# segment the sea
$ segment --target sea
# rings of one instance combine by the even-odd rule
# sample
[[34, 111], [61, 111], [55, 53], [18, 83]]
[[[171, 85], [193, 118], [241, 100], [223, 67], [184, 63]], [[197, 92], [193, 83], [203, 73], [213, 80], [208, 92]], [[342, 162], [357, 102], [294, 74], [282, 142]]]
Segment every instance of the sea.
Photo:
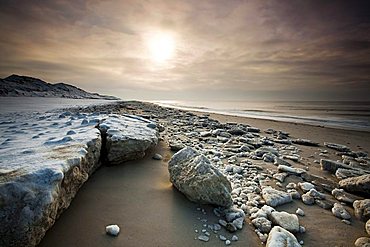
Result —
[[[370, 101], [186, 101], [163, 100], [159, 101], [148, 101], [162, 106], [194, 111], [214, 113], [236, 116], [298, 123], [344, 129], [357, 130], [370, 132]], [[114, 100], [80, 99], [54, 98], [30, 97], [0, 97], [0, 114], [16, 112], [44, 112], [64, 108], [112, 103]]]
[[184, 101], [164, 100], [162, 101], [150, 101], [162, 106], [171, 107], [180, 109], [221, 114], [244, 117], [273, 120], [287, 122], [300, 123], [317, 126], [322, 126], [334, 128], [356, 130], [370, 132], [370, 101]]

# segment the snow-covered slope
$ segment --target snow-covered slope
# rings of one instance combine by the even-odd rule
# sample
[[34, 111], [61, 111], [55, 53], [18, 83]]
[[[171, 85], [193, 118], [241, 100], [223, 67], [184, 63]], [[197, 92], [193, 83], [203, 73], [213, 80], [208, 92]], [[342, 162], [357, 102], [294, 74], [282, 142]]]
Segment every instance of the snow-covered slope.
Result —
[[0, 80], [0, 96], [3, 97], [57, 97], [64, 98], [85, 99], [83, 98], [92, 99], [96, 99], [117, 100], [118, 98], [111, 96], [100, 95], [96, 93], [90, 93], [71, 85], [63, 83], [51, 84], [36, 78], [28, 77], [26, 76], [12, 75]]

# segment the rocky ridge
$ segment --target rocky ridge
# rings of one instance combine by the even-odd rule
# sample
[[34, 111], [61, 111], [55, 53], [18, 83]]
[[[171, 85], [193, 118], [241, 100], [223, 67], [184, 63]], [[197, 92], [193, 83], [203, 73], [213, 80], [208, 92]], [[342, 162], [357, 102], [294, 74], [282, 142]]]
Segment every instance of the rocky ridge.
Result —
[[35, 246], [42, 238], [47, 230], [51, 227], [62, 212], [67, 208], [81, 186], [102, 163], [106, 156], [115, 158], [107, 160], [113, 164], [117, 164], [142, 157], [146, 150], [156, 145], [158, 141], [158, 129], [155, 122], [128, 115], [124, 116], [112, 114], [84, 113], [72, 113], [67, 111], [62, 113], [32, 114], [25, 115], [16, 113], [0, 116], [0, 129], [1, 133], [0, 142], [0, 196], [1, 200], [0, 209], [0, 246]]

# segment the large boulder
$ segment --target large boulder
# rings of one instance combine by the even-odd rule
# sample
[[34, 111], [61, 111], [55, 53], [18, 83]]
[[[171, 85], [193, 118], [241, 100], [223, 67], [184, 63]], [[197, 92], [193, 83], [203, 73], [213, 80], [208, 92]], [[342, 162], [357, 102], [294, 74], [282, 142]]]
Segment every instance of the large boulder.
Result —
[[[0, 151], [0, 246], [34, 246], [39, 243], [47, 230], [51, 227], [62, 212], [67, 208], [81, 186], [99, 165], [99, 161], [102, 141], [99, 130], [95, 128], [96, 120], [83, 116], [72, 116], [66, 119], [54, 114], [47, 114], [41, 115], [37, 114], [33, 116], [18, 116], [16, 120], [9, 121], [5, 124], [0, 125], [0, 129], [3, 138], [11, 140], [7, 145], [2, 145]], [[19, 129], [23, 131], [15, 132], [7, 132], [3, 130]], [[4, 116], [0, 116], [0, 120], [5, 121]]]
[[340, 187], [344, 189], [349, 192], [356, 192], [364, 194], [370, 195], [370, 174], [365, 174], [367, 175], [364, 175], [356, 177], [352, 177], [344, 179], [339, 182]]
[[295, 236], [291, 233], [283, 228], [279, 226], [274, 226], [270, 232], [267, 240], [266, 247], [301, 247], [301, 246]]
[[121, 116], [112, 114], [99, 125], [99, 128], [106, 137], [106, 148], [107, 160], [109, 164], [116, 165], [126, 161], [138, 159], [144, 157], [147, 150], [157, 145], [159, 132], [157, 126], [152, 121], [142, 118], [136, 116], [128, 115]]
[[227, 207], [232, 206], [231, 190], [232, 192], [231, 185], [228, 179], [215, 167], [211, 163], [206, 157], [190, 147], [186, 147], [175, 154], [168, 163], [168, 168], [170, 176], [170, 180], [174, 186], [190, 200], [198, 203], [207, 204], [212, 204]]

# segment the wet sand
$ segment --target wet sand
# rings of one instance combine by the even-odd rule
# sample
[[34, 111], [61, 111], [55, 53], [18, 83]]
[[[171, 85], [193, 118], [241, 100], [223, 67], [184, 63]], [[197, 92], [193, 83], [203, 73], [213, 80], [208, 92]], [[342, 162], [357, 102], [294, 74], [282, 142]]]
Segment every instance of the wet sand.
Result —
[[[62, 214], [53, 227], [49, 230], [39, 246], [51, 246], [55, 247], [76, 246], [102, 247], [107, 246], [225, 246], [224, 242], [217, 239], [213, 233], [210, 241], [206, 243], [193, 239], [199, 235], [195, 233], [194, 229], [203, 230], [203, 223], [197, 218], [208, 219], [207, 223], [218, 223], [218, 218], [212, 213], [213, 207], [195, 204], [190, 201], [173, 187], [169, 180], [169, 176], [167, 168], [167, 163], [172, 154], [162, 141], [156, 148], [149, 153], [143, 160], [128, 162], [119, 166], [104, 166], [97, 170], [83, 186], [72, 202], [70, 207]], [[237, 233], [239, 241], [233, 243], [233, 246], [260, 246], [258, 237], [249, 226]], [[112, 237], [105, 234], [105, 227], [109, 224], [117, 224], [122, 228], [118, 237]], [[150, 157], [157, 152], [164, 156], [163, 161], [154, 160]], [[233, 234], [229, 234], [223, 229], [218, 233], [231, 238]], [[196, 209], [200, 207], [207, 211], [206, 215]]]
[[[199, 235], [193, 231], [203, 229], [201, 219], [207, 219], [209, 223], [215, 223], [219, 220], [212, 212], [212, 206], [200, 206], [206, 210], [206, 216], [197, 210], [198, 205], [189, 201], [170, 184], [167, 166], [167, 162], [173, 154], [163, 141], [142, 160], [129, 162], [119, 166], [109, 167], [103, 166], [93, 174], [81, 189], [69, 207], [61, 216], [56, 223], [48, 232], [39, 246], [191, 246], [225, 246], [224, 242], [217, 239], [212, 232], [210, 242], [206, 243], [194, 239]], [[299, 199], [294, 202], [275, 208], [292, 213], [299, 207], [305, 211], [306, 216], [300, 218], [300, 224], [306, 227], [306, 233], [297, 235], [297, 239], [305, 241], [305, 246], [353, 246], [354, 241], [359, 237], [367, 235], [364, 229], [364, 223], [354, 218], [353, 208], [347, 207], [352, 216], [352, 225], [346, 225], [332, 215], [331, 211], [325, 210], [316, 205], [310, 206], [304, 204]], [[235, 117], [216, 114], [210, 114], [212, 118], [217, 119], [221, 122], [234, 122], [247, 123], [262, 130], [269, 128], [287, 131], [293, 137], [310, 139], [321, 143], [325, 141], [346, 144], [354, 150], [370, 151], [370, 133], [326, 128], [290, 123]], [[333, 175], [321, 171], [319, 165], [312, 161], [323, 157], [318, 156], [318, 148], [329, 150], [328, 157], [335, 160], [339, 158], [334, 151], [323, 147], [315, 147], [299, 146], [302, 151], [301, 156], [305, 157], [302, 163], [298, 163], [295, 167], [309, 167], [311, 173], [319, 175], [335, 181]], [[263, 246], [254, 231], [254, 227], [248, 225], [249, 219], [243, 230], [236, 232], [240, 241], [232, 242], [232, 246]], [[110, 237], [105, 234], [105, 226], [109, 224], [117, 224], [122, 228], [119, 237]], [[290, 175], [283, 184], [284, 186], [290, 182], [299, 182], [301, 178]], [[152, 155], [157, 152], [163, 156], [165, 160], [159, 161], [151, 159]], [[230, 239], [233, 234], [228, 233], [223, 229], [218, 233], [226, 236]], [[265, 164], [267, 169], [277, 169], [273, 164]]]

